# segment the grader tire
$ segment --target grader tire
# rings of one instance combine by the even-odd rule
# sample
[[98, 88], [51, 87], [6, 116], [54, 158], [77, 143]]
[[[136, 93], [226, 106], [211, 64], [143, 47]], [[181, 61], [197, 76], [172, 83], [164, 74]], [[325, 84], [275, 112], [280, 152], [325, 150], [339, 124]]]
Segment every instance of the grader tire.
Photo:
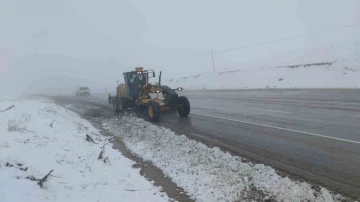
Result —
[[116, 101], [113, 101], [112, 104], [114, 110], [116, 111]]
[[117, 96], [113, 102], [113, 108], [117, 113], [123, 111], [125, 109], [127, 109], [128, 105], [127, 107], [127, 102], [126, 98], [118, 97]]
[[178, 105], [179, 103], [178, 112], [181, 117], [185, 117], [189, 115], [190, 111], [190, 104], [188, 98], [184, 96], [180, 96], [178, 99]]
[[157, 122], [159, 120], [160, 116], [160, 108], [156, 101], [151, 100], [147, 103], [146, 108], [146, 109], [148, 116], [149, 120], [152, 122]]
[[120, 112], [120, 107], [119, 106], [120, 102], [119, 98], [116, 98], [113, 102], [113, 107], [116, 113], [119, 112]]

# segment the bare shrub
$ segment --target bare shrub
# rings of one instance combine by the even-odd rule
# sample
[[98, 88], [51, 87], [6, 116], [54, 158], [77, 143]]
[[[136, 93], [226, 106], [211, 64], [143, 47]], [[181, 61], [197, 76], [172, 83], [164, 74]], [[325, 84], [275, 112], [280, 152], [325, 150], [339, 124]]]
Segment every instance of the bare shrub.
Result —
[[79, 122], [74, 122], [74, 123], [76, 126], [79, 133], [83, 132], [84, 131], [88, 130], [88, 127], [83, 124], [82, 122], [78, 121]]
[[27, 131], [26, 127], [27, 126], [23, 125], [22, 121], [18, 121], [14, 119], [13, 120], [9, 120], [8, 125], [8, 131], [11, 132], [17, 132], [24, 133], [22, 132]]

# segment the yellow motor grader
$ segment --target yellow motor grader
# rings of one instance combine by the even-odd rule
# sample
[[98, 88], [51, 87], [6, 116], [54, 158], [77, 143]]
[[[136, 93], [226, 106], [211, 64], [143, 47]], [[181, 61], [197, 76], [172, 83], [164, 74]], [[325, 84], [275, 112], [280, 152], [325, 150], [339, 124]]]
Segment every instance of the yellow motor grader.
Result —
[[[110, 92], [108, 98], [109, 104], [112, 104], [115, 111], [118, 112], [131, 108], [135, 108], [146, 109], [147, 114], [150, 121], [155, 122], [159, 120], [161, 111], [177, 111], [181, 117], [185, 117], [189, 115], [190, 111], [190, 104], [188, 99], [184, 96], [180, 96], [175, 92], [183, 90], [181, 87], [174, 89], [164, 85], [161, 85], [161, 73], [160, 71], [159, 79], [158, 83], [154, 85], [149, 82], [149, 78], [155, 77], [155, 73], [154, 70], [144, 70], [143, 67], [136, 67], [134, 71], [127, 72], [123, 73], [124, 77], [125, 84], [118, 84], [116, 88], [116, 95], [111, 97]], [[151, 95], [156, 95], [156, 98], [152, 98]], [[162, 94], [162, 98], [159, 98], [159, 94]]]

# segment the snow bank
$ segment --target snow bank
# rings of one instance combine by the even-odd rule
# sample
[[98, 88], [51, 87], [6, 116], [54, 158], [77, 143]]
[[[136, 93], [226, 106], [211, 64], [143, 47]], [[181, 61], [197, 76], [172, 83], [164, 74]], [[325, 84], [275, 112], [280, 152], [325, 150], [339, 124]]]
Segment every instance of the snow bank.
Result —
[[[110, 201], [169, 201], [169, 197], [139, 174], [139, 170], [131, 167], [135, 162], [124, 157], [108, 143], [91, 124], [74, 113], [45, 100], [31, 100], [33, 101], [0, 102], [0, 202], [18, 202], [65, 201], [69, 202]], [[54, 170], [41, 189], [36, 180], [44, 177], [50, 170]], [[106, 145], [103, 157], [109, 159], [106, 164], [98, 158], [102, 145]], [[86, 135], [92, 136], [95, 143], [85, 141]], [[15, 106], [4, 112], [11, 105]]]
[[302, 65], [296, 68], [285, 67], [265, 68], [259, 68], [236, 70], [216, 73], [212, 72], [204, 73], [199, 76], [192, 76], [168, 80], [163, 82], [164, 85], [175, 86], [175, 87], [180, 86], [185, 89], [192, 90], [221, 89], [237, 89], [260, 88], [360, 88], [360, 68], [356, 69], [345, 69], [335, 64], [332, 65], [315, 66], [305, 67]]
[[146, 160], [152, 161], [158, 167], [178, 185], [184, 189], [191, 197], [197, 201], [211, 202], [212, 201], [245, 201], [250, 200], [260, 201], [265, 200], [288, 201], [340, 201], [342, 197], [331, 193], [324, 188], [313, 186], [304, 182], [294, 181], [286, 177], [281, 177], [273, 168], [259, 164], [255, 164], [246, 161], [240, 157], [232, 155], [217, 148], [210, 148], [203, 144], [189, 139], [183, 135], [178, 135], [168, 129], [154, 125], [141, 119], [134, 117], [128, 117], [116, 120], [104, 121], [103, 126], [122, 138], [126, 145], [130, 150]]
[[191, 90], [214, 89], [235, 89], [258, 88], [360, 88], [360, 56], [360, 42], [350, 42], [352, 43], [337, 44], [324, 46], [308, 50], [300, 50], [294, 53], [284, 53], [276, 57], [257, 61], [245, 67], [243, 66], [233, 67], [229, 69], [222, 67], [218, 67], [217, 72], [206, 72], [196, 75], [190, 75], [186, 77], [168, 79], [161, 82], [165, 85], [174, 86], [180, 86]]

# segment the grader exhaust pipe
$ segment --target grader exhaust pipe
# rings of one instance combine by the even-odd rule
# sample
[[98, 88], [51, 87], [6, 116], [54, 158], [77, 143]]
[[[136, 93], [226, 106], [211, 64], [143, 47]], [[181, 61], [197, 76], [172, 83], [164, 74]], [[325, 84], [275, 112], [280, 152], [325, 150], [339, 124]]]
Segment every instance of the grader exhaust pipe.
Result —
[[160, 70], [159, 76], [159, 80], [158, 85], [161, 86], [161, 78], [162, 72]]

